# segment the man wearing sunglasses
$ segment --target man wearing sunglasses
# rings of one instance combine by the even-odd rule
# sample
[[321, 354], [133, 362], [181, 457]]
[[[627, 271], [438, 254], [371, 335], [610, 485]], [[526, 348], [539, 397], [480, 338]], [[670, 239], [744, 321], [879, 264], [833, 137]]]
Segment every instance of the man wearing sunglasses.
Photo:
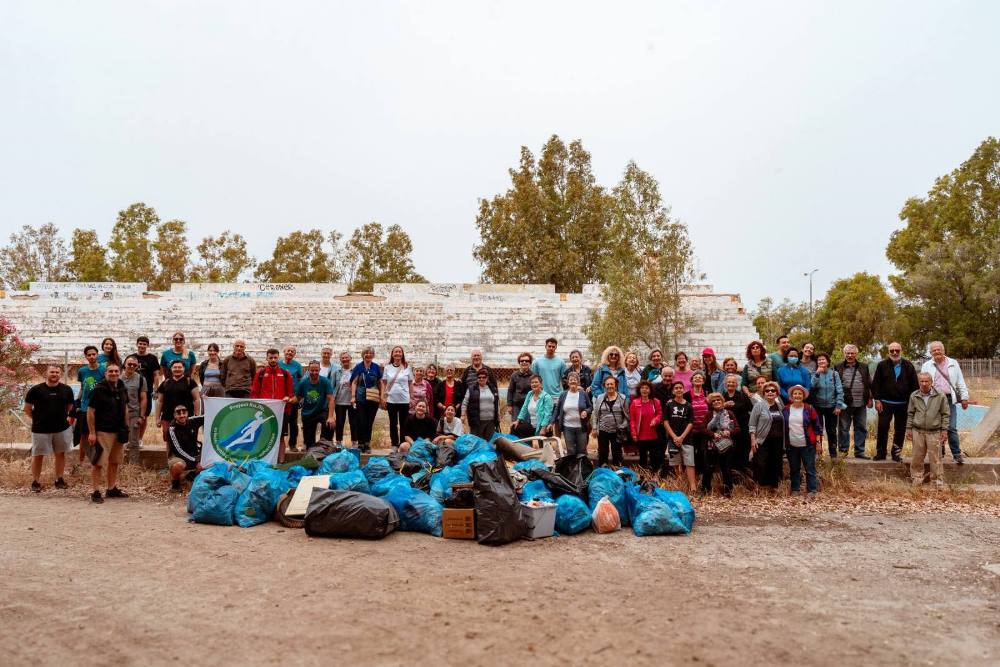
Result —
[[130, 463], [138, 463], [141, 447], [141, 434], [145, 428], [147, 413], [147, 399], [149, 392], [146, 380], [139, 370], [141, 361], [134, 355], [130, 355], [124, 362], [125, 370], [121, 377], [121, 382], [125, 387], [128, 399], [127, 425], [128, 429], [128, 442], [126, 446], [126, 454]]
[[91, 472], [92, 488], [91, 500], [96, 503], [104, 503], [99, 487], [103, 470], [107, 470], [107, 498], [125, 498], [129, 497], [116, 486], [119, 465], [122, 461], [122, 442], [128, 439], [127, 419], [128, 397], [126, 388], [120, 380], [121, 368], [113, 362], [109, 362], [105, 370], [105, 380], [95, 386], [90, 396], [87, 414], [88, 428], [89, 428], [87, 454], [92, 466]]
[[902, 356], [902, 348], [900, 343], [894, 341], [888, 345], [888, 358], [879, 362], [873, 375], [871, 391], [878, 417], [877, 426], [877, 439], [875, 460], [885, 460], [887, 456], [888, 435], [890, 423], [894, 421], [893, 442], [891, 452], [892, 461], [902, 462], [901, 454], [906, 432], [907, 410], [910, 396], [918, 389], [917, 373], [913, 364]]

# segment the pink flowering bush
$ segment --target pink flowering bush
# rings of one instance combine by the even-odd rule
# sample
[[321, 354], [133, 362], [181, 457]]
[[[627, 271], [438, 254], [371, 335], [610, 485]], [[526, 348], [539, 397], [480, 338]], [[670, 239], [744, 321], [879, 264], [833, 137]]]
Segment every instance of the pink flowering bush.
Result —
[[25, 342], [18, 336], [16, 326], [6, 318], [0, 317], [0, 413], [5, 413], [10, 408], [18, 407], [27, 388], [27, 384], [32, 375], [31, 359], [33, 354], [39, 349], [39, 345]]

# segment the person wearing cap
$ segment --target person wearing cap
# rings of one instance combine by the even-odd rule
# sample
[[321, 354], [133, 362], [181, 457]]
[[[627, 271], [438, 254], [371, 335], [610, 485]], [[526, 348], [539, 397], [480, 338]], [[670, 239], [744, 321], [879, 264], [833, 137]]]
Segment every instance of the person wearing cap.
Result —
[[812, 373], [800, 365], [800, 351], [794, 347], [789, 347], [783, 359], [783, 364], [777, 368], [776, 377], [780, 387], [780, 392], [782, 400], [787, 403], [790, 399], [788, 391], [792, 386], [799, 385], [806, 387], [812, 387]]
[[701, 355], [703, 366], [703, 370], [706, 375], [706, 387], [710, 392], [721, 393], [725, 388], [724, 384], [726, 373], [719, 365], [713, 348], [707, 347], [702, 350]]
[[809, 391], [801, 384], [795, 384], [788, 391], [790, 403], [783, 408], [784, 436], [789, 467], [790, 490], [793, 495], [800, 492], [802, 467], [805, 469], [806, 487], [809, 499], [814, 498], [818, 488], [816, 469], [817, 452], [822, 449], [823, 422], [814, 408], [804, 402]]

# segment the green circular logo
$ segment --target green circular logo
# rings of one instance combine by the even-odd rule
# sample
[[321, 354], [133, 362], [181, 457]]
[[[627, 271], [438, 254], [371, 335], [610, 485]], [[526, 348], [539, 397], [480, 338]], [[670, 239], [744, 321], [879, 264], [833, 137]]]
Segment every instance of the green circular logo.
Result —
[[210, 427], [211, 440], [214, 451], [223, 459], [236, 463], [266, 457], [278, 441], [278, 420], [273, 410], [266, 405], [256, 401], [249, 400], [230, 403], [221, 408], [215, 416]]

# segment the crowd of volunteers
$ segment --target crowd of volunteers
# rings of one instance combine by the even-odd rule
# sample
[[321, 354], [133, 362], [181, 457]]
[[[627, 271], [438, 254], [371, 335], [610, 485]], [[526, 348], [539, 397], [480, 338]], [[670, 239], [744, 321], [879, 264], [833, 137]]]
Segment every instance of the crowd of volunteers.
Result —
[[549, 338], [540, 356], [523, 351], [505, 389], [500, 387], [498, 373], [484, 362], [482, 350], [472, 349], [468, 367], [408, 362], [404, 348], [394, 345], [384, 363], [376, 362], [374, 347], [364, 347], [357, 362], [350, 353], [323, 346], [320, 358], [301, 364], [295, 346], [268, 350], [261, 365], [246, 353], [246, 341], [234, 341], [231, 353], [222, 358], [218, 344], [209, 344], [202, 362], [186, 345], [185, 335], [178, 331], [158, 358], [146, 336], [137, 337], [135, 351], [123, 356], [112, 337], [82, 351], [87, 362], [77, 371], [78, 395], [62, 381], [61, 368], [48, 366], [44, 382], [29, 388], [24, 409], [32, 424], [32, 491], [40, 491], [43, 457], [54, 454], [55, 487], [64, 489], [65, 454], [79, 445], [79, 458], [91, 460], [92, 501], [128, 497], [116, 484], [124, 454], [137, 455], [150, 420], [159, 429], [167, 448], [169, 477], [174, 491], [199, 468], [203, 397], [274, 399], [286, 403], [278, 461], [290, 450], [311, 448], [320, 438], [370, 451], [373, 425], [379, 410], [387, 414], [392, 449], [405, 449], [420, 437], [440, 444], [469, 432], [489, 440], [506, 416], [515, 437], [558, 436], [570, 455], [586, 455], [593, 435], [599, 465], [626, 466], [625, 454], [637, 454], [637, 465], [652, 475], [676, 476], [693, 492], [711, 493], [717, 472], [727, 496], [737, 482], [775, 489], [781, 484], [787, 459], [791, 492], [800, 493], [803, 475], [810, 498], [818, 491], [816, 459], [849, 456], [867, 460], [868, 407], [877, 410], [876, 458], [900, 461], [904, 439], [912, 440], [911, 474], [914, 484], [923, 482], [925, 459], [930, 463], [932, 482], [941, 486], [943, 446], [946, 441], [956, 464], [963, 462], [956, 425], [958, 405], [967, 409], [969, 394], [960, 367], [938, 340], [928, 345], [929, 359], [917, 369], [895, 341], [886, 346], [888, 357], [871, 367], [859, 359], [856, 345], [844, 346], [839, 364], [809, 343], [797, 348], [783, 335], [772, 353], [757, 339], [746, 346], [745, 360], [719, 359], [711, 347], [692, 358], [679, 350], [670, 365], [660, 350], [652, 350], [644, 367], [637, 353], [609, 346], [591, 368], [578, 349], [561, 358], [556, 338]]

